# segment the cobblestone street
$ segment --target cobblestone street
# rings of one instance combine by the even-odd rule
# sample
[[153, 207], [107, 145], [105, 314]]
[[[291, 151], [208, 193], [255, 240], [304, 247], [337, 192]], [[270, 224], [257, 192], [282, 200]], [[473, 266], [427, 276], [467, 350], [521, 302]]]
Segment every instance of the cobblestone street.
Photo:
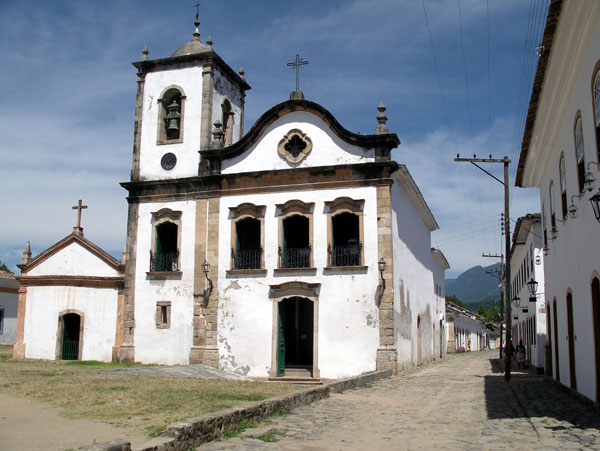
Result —
[[537, 375], [516, 372], [508, 385], [498, 367], [492, 368], [491, 360], [497, 358], [497, 350], [477, 353], [451, 355], [446, 358], [376, 383], [369, 388], [351, 390], [295, 410], [287, 415], [272, 418], [260, 424], [258, 428], [248, 429], [238, 437], [203, 445], [200, 450], [261, 449], [295, 450], [343, 450], [432, 449], [436, 448], [451, 449], [600, 449], [600, 416], [593, 409]]

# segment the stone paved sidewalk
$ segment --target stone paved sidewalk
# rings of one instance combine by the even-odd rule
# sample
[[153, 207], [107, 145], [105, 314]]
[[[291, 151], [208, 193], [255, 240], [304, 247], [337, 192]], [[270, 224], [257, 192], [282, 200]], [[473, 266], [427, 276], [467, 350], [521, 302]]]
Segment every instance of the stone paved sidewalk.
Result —
[[[259, 450], [346, 450], [451, 449], [528, 449], [551, 450], [574, 449], [600, 449], [600, 416], [591, 408], [539, 376], [522, 372], [515, 372], [510, 383], [505, 382], [502, 373], [495, 372], [490, 362], [497, 357], [497, 351], [453, 355], [391, 378], [374, 383], [370, 388], [351, 390], [298, 409], [285, 416], [272, 418], [268, 424], [261, 423], [259, 428], [246, 430], [242, 436], [203, 445], [199, 450], [225, 450], [236, 449]], [[278, 442], [265, 442], [264, 439], [276, 439]]]

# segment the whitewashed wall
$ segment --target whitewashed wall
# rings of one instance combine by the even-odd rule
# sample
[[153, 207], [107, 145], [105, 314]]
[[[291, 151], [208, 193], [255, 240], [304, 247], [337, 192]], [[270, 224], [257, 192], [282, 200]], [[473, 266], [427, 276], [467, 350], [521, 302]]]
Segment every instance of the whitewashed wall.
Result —
[[[144, 87], [141, 137], [140, 174], [141, 179], [167, 179], [183, 177], [196, 176], [198, 172], [201, 120], [202, 94], [202, 72], [203, 68], [199, 66], [173, 70], [146, 73]], [[183, 126], [183, 142], [163, 145], [157, 145], [158, 131], [158, 115], [159, 107], [158, 100], [163, 92], [171, 85], [176, 85], [182, 88], [186, 97]], [[175, 154], [177, 158], [177, 164], [172, 170], [166, 171], [162, 168], [160, 163], [163, 156], [167, 151]]]
[[4, 309], [4, 317], [2, 331], [0, 334], [0, 344], [15, 344], [18, 303], [18, 295], [16, 292], [18, 288], [19, 284], [15, 279], [0, 279], [0, 287], [11, 290], [15, 290], [15, 293], [1, 292], [0, 290], [0, 309]]
[[[144, 363], [185, 364], [189, 363], [189, 353], [192, 345], [193, 317], [194, 244], [195, 240], [195, 201], [179, 201], [164, 203], [143, 203], [139, 206], [135, 292], [135, 319], [136, 325], [134, 334], [135, 360]], [[150, 251], [152, 247], [152, 212], [156, 212], [163, 208], [169, 208], [175, 211], [181, 211], [180, 269], [182, 273], [181, 277], [151, 277], [146, 274], [150, 267]], [[171, 301], [171, 327], [166, 329], [157, 329], [156, 324], [156, 305], [158, 301]]]
[[84, 276], [113, 277], [119, 276], [118, 271], [107, 263], [91, 253], [77, 242], [73, 242], [66, 247], [31, 269], [27, 274], [29, 276], [54, 275], [66, 275], [71, 276], [75, 275]]
[[[302, 111], [289, 113], [273, 122], [255, 144], [242, 154], [238, 156], [222, 162], [222, 173], [226, 174], [231, 173], [286, 169], [294, 167], [312, 167], [332, 165], [363, 163], [374, 161], [374, 151], [351, 145], [343, 141], [331, 131], [328, 125], [319, 117], [309, 112]], [[283, 158], [279, 156], [277, 147], [282, 138], [292, 129], [299, 129], [311, 139], [313, 145], [311, 153], [299, 164], [292, 166]]]
[[114, 288], [91, 288], [64, 286], [51, 286], [45, 287], [29, 286], [27, 290], [27, 300], [25, 322], [24, 341], [26, 345], [26, 358], [55, 359], [58, 335], [59, 319], [60, 313], [68, 309], [75, 309], [84, 313], [84, 322], [82, 360], [96, 360], [110, 362], [112, 358], [112, 351], [115, 341], [118, 290]]
[[[318, 365], [321, 378], [339, 378], [376, 370], [376, 351], [379, 343], [378, 326], [378, 313], [374, 298], [378, 282], [377, 261], [377, 233], [376, 192], [374, 188], [365, 188], [262, 194], [221, 198], [220, 211], [219, 272], [219, 328], [218, 343], [221, 366], [226, 370], [258, 377], [267, 377], [271, 366], [273, 331], [273, 301], [269, 296], [269, 286], [295, 280], [321, 284], [319, 297], [318, 344]], [[323, 269], [327, 264], [327, 226], [324, 201], [329, 201], [344, 196], [364, 200], [364, 250], [365, 264], [369, 266], [368, 273], [324, 274]], [[275, 214], [275, 204], [281, 204], [293, 199], [315, 203], [313, 218], [313, 263], [317, 269], [316, 276], [275, 275], [272, 270], [278, 266], [278, 218]], [[228, 276], [225, 271], [231, 267], [231, 224], [229, 208], [237, 206], [245, 202], [267, 206], [265, 216], [265, 258], [266, 276]]]
[[[540, 202], [545, 203], [549, 251], [544, 260], [545, 272], [545, 298], [547, 307], [556, 299], [558, 310], [558, 339], [560, 368], [556, 368], [553, 343], [553, 377], [559, 373], [561, 383], [570, 387], [569, 357], [566, 298], [568, 291], [572, 293], [574, 310], [575, 360], [577, 390], [592, 400], [596, 400], [594, 332], [590, 285], [593, 277], [600, 273], [600, 243], [597, 239], [600, 227], [593, 214], [589, 200], [590, 196], [598, 191], [600, 182], [596, 181], [593, 191], [583, 193], [573, 201], [578, 208], [578, 216], [574, 219], [569, 217], [562, 223], [557, 221], [557, 239], [550, 239], [550, 228], [549, 183], [554, 181], [557, 218], [562, 220], [559, 187], [559, 159], [562, 151], [565, 156], [568, 199], [579, 194], [573, 131], [577, 112], [581, 111], [586, 164], [597, 161], [591, 89], [594, 67], [600, 59], [600, 9], [597, 2], [567, 2], [563, 8], [540, 103], [530, 150], [530, 158], [537, 159], [536, 167], [527, 170], [526, 182], [540, 188]], [[600, 180], [599, 168], [592, 164], [590, 169], [596, 178]]]
[[[421, 361], [425, 362], [434, 359], [434, 341], [439, 340], [439, 312], [437, 307], [432, 268], [436, 264], [432, 258], [430, 232], [413, 204], [397, 182], [392, 187], [392, 209], [394, 272], [394, 306], [396, 342], [399, 368], [413, 367], [417, 362], [417, 316], [421, 317]], [[435, 339], [433, 335], [433, 324], [437, 322]]]
[[[485, 323], [457, 314], [454, 317], [454, 332], [456, 335], [456, 349], [463, 347], [465, 351], [480, 351], [482, 350], [486, 340], [485, 331]], [[481, 337], [481, 344], [480, 341], [480, 335]]]

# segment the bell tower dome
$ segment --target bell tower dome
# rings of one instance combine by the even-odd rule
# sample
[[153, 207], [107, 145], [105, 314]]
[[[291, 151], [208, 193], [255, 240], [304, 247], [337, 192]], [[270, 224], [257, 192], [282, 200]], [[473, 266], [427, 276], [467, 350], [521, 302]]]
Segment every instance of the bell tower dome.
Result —
[[[192, 39], [181, 46], [168, 58], [148, 59], [149, 50], [145, 47], [139, 61], [133, 63], [137, 70], [137, 89], [135, 118], [133, 160], [131, 175], [131, 181], [158, 180], [197, 176], [202, 163], [198, 152], [215, 146], [219, 147], [231, 145], [243, 136], [245, 91], [250, 89], [243, 76], [243, 69], [238, 74], [214, 51], [212, 38], [208, 38], [204, 44], [200, 39], [197, 18]], [[217, 135], [219, 142], [212, 143], [211, 134], [216, 122], [222, 133]]]

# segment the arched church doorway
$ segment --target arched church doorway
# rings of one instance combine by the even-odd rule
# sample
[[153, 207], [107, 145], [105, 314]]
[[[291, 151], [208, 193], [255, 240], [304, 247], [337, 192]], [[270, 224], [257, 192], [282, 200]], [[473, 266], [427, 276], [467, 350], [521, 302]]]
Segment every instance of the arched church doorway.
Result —
[[421, 363], [422, 358], [421, 353], [421, 318], [419, 314], [417, 317], [417, 365], [420, 365]]
[[277, 376], [300, 377], [312, 377], [313, 361], [314, 304], [311, 300], [301, 297], [290, 297], [278, 303], [278, 311]]
[[80, 356], [82, 321], [82, 319], [80, 315], [76, 313], [68, 313], [61, 316], [62, 328], [62, 334], [60, 358], [63, 360], [79, 360]]

